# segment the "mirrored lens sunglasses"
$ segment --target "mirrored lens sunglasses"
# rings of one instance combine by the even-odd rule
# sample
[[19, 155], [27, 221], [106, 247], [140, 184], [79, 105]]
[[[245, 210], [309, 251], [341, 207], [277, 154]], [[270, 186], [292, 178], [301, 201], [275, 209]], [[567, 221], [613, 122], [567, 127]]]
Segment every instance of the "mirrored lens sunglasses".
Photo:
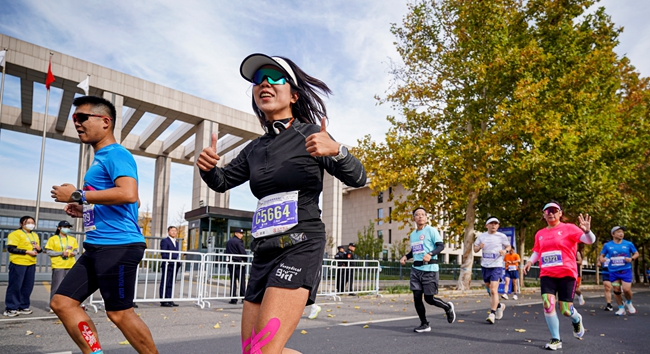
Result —
[[266, 79], [269, 84], [274, 85], [283, 85], [287, 83], [287, 80], [284, 73], [280, 71], [273, 69], [266, 68], [264, 69], [260, 69], [256, 71], [253, 77], [253, 84], [258, 85], [262, 83]]
[[72, 119], [74, 123], [78, 123], [81, 124], [86, 121], [91, 117], [96, 117], [112, 119], [110, 117], [102, 115], [91, 114], [83, 113], [75, 113], [72, 115]]
[[547, 215], [552, 214], [554, 214], [560, 211], [560, 210], [556, 208], [551, 207], [549, 208], [548, 208], [544, 211]]

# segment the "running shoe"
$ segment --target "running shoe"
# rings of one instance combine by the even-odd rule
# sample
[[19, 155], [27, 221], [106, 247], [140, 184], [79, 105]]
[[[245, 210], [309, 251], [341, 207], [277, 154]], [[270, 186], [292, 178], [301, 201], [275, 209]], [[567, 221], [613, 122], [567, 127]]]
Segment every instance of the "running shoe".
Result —
[[554, 350], [561, 349], [562, 347], [562, 341], [559, 339], [552, 338], [549, 342], [545, 344], [544, 348], [550, 350]]
[[585, 305], [585, 301], [583, 296], [582, 294], [578, 296], [578, 304], [582, 306], [583, 305]]
[[509, 300], [509, 298], [507, 294], [505, 293], [501, 295], [502, 298], [506, 300]]
[[504, 310], [505, 310], [506, 306], [505, 304], [501, 303], [500, 303], [497, 308], [496, 313], [496, 317], [494, 317], [498, 320], [502, 319]]
[[628, 303], [624, 306], [626, 307], [629, 314], [636, 314], [637, 311], [636, 310], [632, 304], [631, 302], [629, 303]]
[[513, 294], [513, 300], [518, 300], [518, 298], [517, 294]]
[[611, 303], [607, 303], [604, 309], [606, 311], [613, 311], [613, 305], [612, 307]]
[[18, 314], [22, 314], [27, 315], [31, 314], [34, 312], [30, 309], [29, 308], [25, 309], [18, 309]]
[[454, 309], [454, 305], [452, 302], [448, 302], [448, 304], [450, 307], [447, 311], [446, 309], [446, 314], [448, 322], [451, 323], [455, 322], [456, 316]]
[[15, 317], [19, 315], [19, 313], [15, 310], [5, 310], [3, 314], [3, 316], [10, 317]]
[[622, 306], [615, 312], [615, 315], [620, 316], [622, 316], [626, 314], [625, 308], [626, 307]]
[[321, 307], [317, 305], [313, 306], [312, 305], [311, 311], [308, 317], [310, 319], [315, 319], [318, 315], [321, 310]]
[[495, 314], [491, 312], [486, 319], [487, 322], [493, 324], [494, 324], [496, 320], [495, 318]]
[[579, 320], [577, 323], [572, 323], [573, 327], [573, 333], [574, 337], [581, 340], [585, 332], [585, 330], [583, 326], [582, 317], [580, 314], [578, 314]]
[[426, 332], [430, 332], [431, 330], [431, 329], [428, 322], [424, 323], [423, 323], [418, 327], [414, 329], [414, 332], [421, 333]]

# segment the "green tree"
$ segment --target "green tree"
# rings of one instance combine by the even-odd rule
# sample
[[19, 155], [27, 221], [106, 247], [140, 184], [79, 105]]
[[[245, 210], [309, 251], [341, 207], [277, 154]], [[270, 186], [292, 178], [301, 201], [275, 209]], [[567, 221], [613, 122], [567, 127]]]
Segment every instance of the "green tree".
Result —
[[356, 244], [356, 248], [355, 253], [359, 258], [364, 259], [379, 259], [382, 254], [383, 239], [376, 237], [375, 232], [374, 223], [370, 220], [368, 227], [364, 227], [362, 231], [358, 231], [358, 240]]
[[[388, 117], [392, 125], [384, 143], [375, 143], [369, 136], [362, 140], [359, 154], [371, 176], [371, 189], [379, 191], [400, 183], [413, 193], [396, 202], [394, 219], [407, 223], [413, 206], [422, 205], [438, 216], [431, 223], [445, 222], [447, 236], [462, 235], [464, 250], [458, 289], [469, 288], [475, 224], [491, 215], [517, 227], [520, 237], [519, 252], [525, 251], [526, 234], [531, 242], [533, 231], [541, 226], [541, 206], [550, 199], [561, 201], [570, 219], [583, 211], [604, 218], [610, 204], [624, 199], [611, 162], [612, 140], [627, 122], [621, 117], [622, 85], [625, 59], [618, 59], [614, 51], [619, 33], [602, 8], [590, 14], [584, 13], [595, 1], [495, 0], [478, 2], [448, 1], [419, 1], [412, 3], [401, 27], [393, 26], [397, 48], [405, 65], [394, 69], [395, 87], [382, 102], [393, 104], [404, 118]], [[632, 143], [632, 150], [638, 153], [639, 143]], [[638, 123], [638, 114], [627, 119]]]

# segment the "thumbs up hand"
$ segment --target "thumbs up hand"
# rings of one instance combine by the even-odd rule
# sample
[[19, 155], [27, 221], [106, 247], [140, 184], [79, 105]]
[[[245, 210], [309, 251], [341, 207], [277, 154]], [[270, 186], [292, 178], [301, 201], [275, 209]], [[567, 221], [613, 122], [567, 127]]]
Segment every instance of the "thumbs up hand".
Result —
[[217, 153], [217, 134], [213, 132], [211, 138], [212, 142], [210, 146], [203, 149], [198, 158], [196, 163], [200, 170], [207, 172], [213, 169], [217, 164], [221, 157]]
[[323, 117], [321, 121], [321, 127], [320, 131], [309, 136], [306, 140], [306, 149], [312, 157], [331, 156], [335, 156], [338, 154], [339, 146], [340, 144], [333, 140], [332, 140], [326, 130], [326, 117]]

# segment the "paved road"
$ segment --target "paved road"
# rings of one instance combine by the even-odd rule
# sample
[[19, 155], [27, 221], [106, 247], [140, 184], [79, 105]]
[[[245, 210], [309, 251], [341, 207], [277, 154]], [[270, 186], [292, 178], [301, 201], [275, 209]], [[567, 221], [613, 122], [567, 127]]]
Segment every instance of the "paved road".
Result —
[[[432, 332], [419, 334], [412, 331], [419, 323], [410, 296], [406, 295], [377, 298], [343, 297], [340, 302], [321, 302], [323, 310], [316, 320], [302, 319], [288, 346], [307, 354], [356, 353], [457, 353], [468, 354], [538, 352], [550, 336], [544, 318], [538, 294], [521, 296], [519, 301], [505, 301], [507, 306], [504, 319], [491, 326], [485, 322], [489, 300], [483, 293], [446, 299], [456, 303], [457, 323], [447, 324], [442, 310], [427, 306]], [[149, 326], [161, 353], [241, 353], [239, 334], [241, 306], [218, 302], [209, 309], [201, 309], [188, 303], [176, 308], [161, 308], [158, 303], [142, 304], [137, 311]], [[587, 305], [577, 307], [583, 315], [587, 331], [584, 340], [574, 340], [569, 319], [561, 318], [561, 333], [564, 343], [563, 351], [574, 353], [650, 353], [650, 291], [645, 287], [635, 288], [635, 305], [639, 314], [632, 316], [616, 317], [613, 313], [603, 311], [604, 300], [600, 291], [586, 291]], [[0, 353], [79, 353], [56, 317], [46, 314], [47, 292], [39, 283], [33, 296], [34, 314], [13, 319], [0, 319]], [[101, 311], [90, 314], [97, 325], [104, 351], [112, 354], [135, 353], [131, 346], [119, 343], [126, 340]], [[6, 284], [0, 284], [0, 295], [4, 295]], [[526, 330], [519, 333], [515, 329]], [[34, 334], [26, 335], [28, 330]]]

